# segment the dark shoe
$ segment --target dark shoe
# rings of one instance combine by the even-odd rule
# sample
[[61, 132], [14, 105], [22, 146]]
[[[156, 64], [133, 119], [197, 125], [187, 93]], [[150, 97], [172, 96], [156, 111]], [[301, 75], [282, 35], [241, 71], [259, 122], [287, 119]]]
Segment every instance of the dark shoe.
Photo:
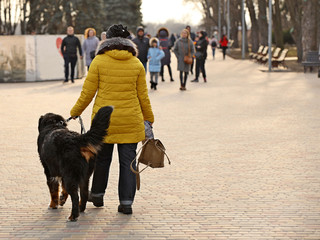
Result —
[[207, 81], [205, 77], [204, 80], [205, 84]]
[[157, 90], [157, 83], [154, 83], [154, 88], [153, 86], [154, 90]]
[[68, 81], [69, 80], [64, 80], [63, 83], [67, 83]]
[[199, 82], [199, 80], [197, 79], [193, 79], [195, 80], [191, 80], [191, 82]]
[[182, 87], [182, 89], [183, 91], [187, 90], [186, 87]]
[[165, 82], [165, 80], [166, 79], [162, 78], [162, 82]]
[[151, 80], [150, 82], [151, 86], [151, 90], [152, 89], [154, 88], [154, 84]]
[[71, 79], [71, 82], [74, 83], [74, 79]]
[[173, 82], [174, 82], [174, 79], [171, 78], [170, 81]]
[[125, 214], [132, 214], [132, 209], [131, 205], [121, 205], [121, 203], [118, 207], [118, 212]]
[[91, 192], [89, 192], [88, 197], [88, 202], [92, 202], [95, 207], [100, 207], [104, 206], [103, 197], [104, 196], [98, 197], [93, 196], [92, 197]]

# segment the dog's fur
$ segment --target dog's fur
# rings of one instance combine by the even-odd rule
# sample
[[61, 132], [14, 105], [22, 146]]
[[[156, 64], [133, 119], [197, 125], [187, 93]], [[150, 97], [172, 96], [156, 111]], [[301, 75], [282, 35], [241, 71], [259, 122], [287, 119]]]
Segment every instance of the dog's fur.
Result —
[[[88, 198], [88, 188], [89, 180], [94, 168], [94, 158], [100, 149], [104, 138], [107, 134], [107, 128], [109, 127], [110, 119], [113, 107], [107, 106], [100, 109], [95, 116], [90, 129], [87, 133], [81, 135], [77, 132], [69, 131], [65, 120], [62, 116], [51, 113], [48, 113], [40, 117], [38, 127], [39, 132], [38, 141], [38, 151], [44, 170], [47, 179], [47, 183], [51, 196], [50, 208], [56, 209], [59, 203], [62, 207], [66, 201], [69, 193], [72, 201], [72, 209], [69, 221], [76, 221], [79, 215], [79, 206], [82, 213], [85, 209]], [[62, 188], [62, 192], [59, 199], [59, 182], [61, 182]], [[79, 205], [78, 191], [79, 187], [81, 200]]]

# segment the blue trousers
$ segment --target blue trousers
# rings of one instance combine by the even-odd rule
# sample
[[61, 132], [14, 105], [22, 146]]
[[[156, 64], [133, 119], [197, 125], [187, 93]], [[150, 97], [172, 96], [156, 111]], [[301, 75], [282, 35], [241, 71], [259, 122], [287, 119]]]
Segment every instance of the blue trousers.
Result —
[[[131, 162], [136, 156], [137, 143], [132, 143], [128, 144], [118, 144], [118, 154], [119, 158], [120, 170], [118, 186], [118, 193], [120, 204], [127, 205], [131, 205], [134, 200], [136, 189], [136, 175], [130, 170], [130, 166]], [[99, 196], [104, 196], [108, 183], [109, 172], [112, 159], [114, 144], [107, 144], [105, 143], [96, 158], [95, 168], [92, 185], [91, 192], [92, 196], [101, 197]], [[134, 162], [134, 169], [136, 164]]]

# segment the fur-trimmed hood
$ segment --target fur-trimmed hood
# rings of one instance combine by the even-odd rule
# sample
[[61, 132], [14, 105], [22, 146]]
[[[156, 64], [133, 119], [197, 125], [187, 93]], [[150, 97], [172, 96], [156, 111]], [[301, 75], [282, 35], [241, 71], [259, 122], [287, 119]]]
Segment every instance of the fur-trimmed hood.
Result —
[[167, 28], [163, 27], [159, 29], [157, 33], [157, 37], [160, 38], [169, 37], [169, 30]]
[[149, 40], [149, 44], [151, 48], [152, 46], [152, 42], [154, 41], [158, 42], [157, 43], [158, 48], [160, 45], [158, 38], [154, 37], [153, 37]]
[[119, 37], [115, 37], [115, 38], [106, 39], [106, 40], [102, 42], [98, 50], [97, 54], [102, 54], [107, 51], [116, 50], [125, 50], [131, 53], [132, 53], [133, 56], [137, 56], [138, 54], [138, 50], [135, 44], [135, 43], [128, 39]]

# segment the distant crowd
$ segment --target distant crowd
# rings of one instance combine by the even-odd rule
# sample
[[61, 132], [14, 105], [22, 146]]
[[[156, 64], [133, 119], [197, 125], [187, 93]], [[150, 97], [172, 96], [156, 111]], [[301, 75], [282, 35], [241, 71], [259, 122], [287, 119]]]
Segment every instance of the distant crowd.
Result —
[[[150, 73], [150, 85], [151, 89], [157, 90], [158, 78], [161, 77], [161, 81], [165, 82], [164, 73], [164, 68], [167, 67], [171, 82], [174, 81], [172, 74], [171, 63], [171, 52], [174, 53], [177, 59], [177, 69], [180, 74], [180, 90], [186, 90], [186, 85], [189, 73], [193, 74], [193, 70], [195, 65], [195, 78], [190, 82], [199, 82], [200, 73], [202, 73], [203, 81], [207, 83], [205, 64], [207, 57], [207, 47], [211, 47], [213, 59], [215, 59], [216, 48], [221, 48], [224, 61], [226, 55], [226, 51], [228, 47], [228, 39], [224, 34], [219, 41], [216, 31], [210, 39], [205, 31], [192, 32], [190, 26], [186, 26], [186, 28], [182, 30], [180, 34], [169, 34], [169, 30], [163, 27], [158, 30], [155, 36], [146, 33], [143, 27], [139, 26], [137, 29], [136, 34], [130, 33], [127, 39], [131, 40], [136, 45], [138, 52], [137, 58], [141, 61], [147, 73], [148, 69]], [[77, 48], [79, 52], [80, 58], [84, 55], [86, 64], [88, 71], [92, 61], [101, 48], [102, 43], [108, 38], [106, 31], [101, 33], [100, 40], [96, 35], [96, 30], [93, 28], [86, 28], [84, 35], [85, 39], [81, 47], [79, 39], [74, 34], [74, 29], [70, 26], [67, 30], [67, 36], [63, 40], [61, 47], [65, 62], [65, 84], [69, 79], [69, 65], [71, 65], [70, 81], [74, 83], [74, 71], [77, 60]]]

